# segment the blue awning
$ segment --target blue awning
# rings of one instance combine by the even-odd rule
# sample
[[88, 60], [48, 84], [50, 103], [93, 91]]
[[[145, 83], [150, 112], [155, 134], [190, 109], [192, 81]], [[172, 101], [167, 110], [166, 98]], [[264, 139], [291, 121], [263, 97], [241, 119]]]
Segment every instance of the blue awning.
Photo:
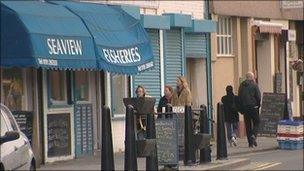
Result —
[[93, 39], [81, 19], [65, 8], [61, 6], [39, 1], [1, 1], [1, 60], [0, 67], [28, 67], [45, 68], [68, 69], [98, 69]]
[[55, 1], [51, 2], [33, 1], [1, 1], [1, 67], [28, 67], [45, 68], [68, 69], [89, 69], [104, 70], [116, 73], [132, 75], [153, 67], [153, 55], [149, 37], [139, 20], [136, 19], [123, 10], [121, 6], [67, 1]]
[[101, 4], [66, 1], [53, 1], [54, 3], [63, 5], [81, 18], [94, 38], [98, 63], [99, 67], [111, 72], [120, 73], [126, 73], [131, 75], [151, 68], [154, 66], [152, 49], [149, 37], [139, 20], [135, 19], [124, 11], [120, 6], [116, 6]]

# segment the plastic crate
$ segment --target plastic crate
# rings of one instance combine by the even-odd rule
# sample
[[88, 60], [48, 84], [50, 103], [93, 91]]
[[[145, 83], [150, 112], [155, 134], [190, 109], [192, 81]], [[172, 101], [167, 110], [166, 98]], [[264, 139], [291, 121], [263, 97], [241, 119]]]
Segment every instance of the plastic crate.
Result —
[[304, 132], [303, 121], [298, 121], [284, 120], [280, 120], [278, 124], [277, 131], [277, 133], [290, 134], [303, 134]]
[[292, 150], [303, 149], [303, 140], [301, 141], [285, 140], [278, 140], [279, 148], [281, 149]]
[[303, 141], [304, 137], [303, 139], [303, 136], [294, 137], [290, 137], [282, 136], [283, 137], [280, 136], [276, 138], [278, 139], [277, 140], [285, 141], [289, 140], [294, 141]]

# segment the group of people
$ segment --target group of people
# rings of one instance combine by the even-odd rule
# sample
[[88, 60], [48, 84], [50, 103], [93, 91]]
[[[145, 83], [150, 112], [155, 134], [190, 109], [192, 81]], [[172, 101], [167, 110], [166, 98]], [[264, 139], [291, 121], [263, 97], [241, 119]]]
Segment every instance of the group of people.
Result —
[[[178, 76], [176, 82], [176, 89], [174, 90], [171, 86], [167, 85], [165, 87], [164, 92], [164, 96], [162, 97], [161, 98], [158, 104], [157, 111], [158, 112], [162, 112], [164, 107], [168, 106], [167, 105], [167, 104], [171, 104], [173, 106], [180, 106], [191, 105], [192, 103], [192, 97], [191, 92], [188, 86], [188, 84], [186, 78], [182, 76]], [[135, 92], [138, 98], [139, 97], [149, 97], [146, 92], [145, 88], [141, 85], [138, 85], [138, 86]]]
[[[160, 100], [158, 104], [157, 111], [158, 112], [164, 112], [165, 107], [169, 104], [173, 106], [180, 106], [191, 105], [192, 103], [192, 97], [191, 92], [188, 86], [188, 84], [186, 78], [182, 76], [178, 76], [176, 82], [176, 89], [174, 90], [172, 86], [166, 85], [164, 91], [164, 95]], [[138, 116], [137, 119], [137, 128], [138, 132], [137, 134], [139, 139], [141, 139], [145, 138], [145, 127], [146, 123], [145, 118], [144, 116]], [[137, 98], [144, 97], [150, 97], [147, 93], [145, 88], [142, 85], [138, 85], [135, 92], [137, 97]]]
[[[233, 87], [229, 85], [226, 88], [226, 94], [221, 100], [224, 106], [225, 122], [227, 133], [227, 138], [231, 146], [237, 146], [236, 140], [239, 121], [239, 113], [243, 114], [245, 123], [247, 138], [249, 147], [257, 146], [257, 137], [259, 126], [260, 119], [259, 118], [259, 110], [261, 102], [261, 94], [258, 86], [255, 80], [255, 75], [251, 72], [246, 73], [246, 80], [241, 83], [238, 92], [238, 96], [233, 93]], [[185, 77], [179, 76], [176, 81], [176, 87], [175, 91], [171, 86], [165, 86], [164, 92], [164, 96], [160, 100], [157, 108], [157, 112], [164, 112], [164, 108], [169, 104], [173, 106], [183, 106], [192, 104], [192, 96]], [[139, 85], [136, 90], [137, 97], [149, 97], [144, 87]], [[140, 118], [140, 124], [139, 129], [144, 129], [144, 125]]]
[[261, 94], [258, 86], [255, 80], [255, 75], [251, 72], [246, 73], [246, 80], [241, 83], [239, 89], [237, 97], [233, 92], [233, 86], [226, 86], [226, 94], [221, 100], [224, 106], [225, 119], [225, 123], [227, 132], [227, 138], [231, 146], [237, 146], [236, 141], [236, 133], [238, 129], [239, 117], [239, 113], [243, 114], [245, 123], [247, 138], [248, 143], [249, 147], [257, 146], [257, 137], [259, 126], [260, 121], [259, 114], [259, 109], [261, 105]]

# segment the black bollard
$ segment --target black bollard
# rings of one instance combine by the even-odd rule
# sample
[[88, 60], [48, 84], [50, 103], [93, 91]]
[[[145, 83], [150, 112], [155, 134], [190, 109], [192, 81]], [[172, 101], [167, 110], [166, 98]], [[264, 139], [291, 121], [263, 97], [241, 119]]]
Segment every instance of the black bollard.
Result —
[[112, 139], [111, 122], [111, 118], [110, 109], [108, 106], [104, 106], [102, 109], [102, 150], [101, 160], [102, 170], [115, 170], [114, 165], [113, 145]]
[[184, 165], [188, 165], [195, 164], [196, 162], [195, 152], [194, 141], [194, 135], [192, 123], [192, 111], [191, 106], [187, 106], [186, 104], [185, 109], [185, 125], [184, 132], [185, 130], [184, 137], [184, 150], [185, 148], [184, 157]]
[[[209, 133], [209, 123], [207, 115], [207, 107], [205, 105], [201, 105], [200, 108], [201, 108], [200, 115], [200, 133], [210, 134]], [[200, 163], [204, 163], [211, 162], [211, 150], [210, 146], [205, 148], [204, 148], [200, 150]]]
[[125, 135], [125, 153], [124, 170], [137, 170], [137, 153], [135, 135], [134, 114], [134, 109], [132, 105], [128, 105], [126, 108], [126, 116]]
[[217, 106], [217, 159], [219, 160], [226, 159], [227, 157], [227, 149], [226, 138], [224, 122], [224, 107], [222, 103], [218, 103]]
[[[153, 114], [153, 113], [147, 115], [147, 126], [146, 124], [147, 139], [156, 139], [155, 121]], [[157, 154], [157, 150], [156, 143], [154, 149], [153, 153], [150, 156], [146, 157], [146, 170], [158, 170], [158, 163]]]

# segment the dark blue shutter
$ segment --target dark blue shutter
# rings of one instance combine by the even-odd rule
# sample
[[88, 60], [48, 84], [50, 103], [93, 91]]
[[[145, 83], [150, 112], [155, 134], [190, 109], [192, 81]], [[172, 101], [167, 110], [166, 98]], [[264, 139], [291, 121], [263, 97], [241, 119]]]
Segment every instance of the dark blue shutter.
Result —
[[165, 80], [165, 84], [168, 85], [175, 87], [176, 83], [176, 79], [178, 75], [179, 76], [183, 75], [183, 62], [182, 47], [181, 30], [179, 29], [175, 29], [171, 30], [167, 30], [165, 33], [165, 53], [164, 60]]
[[191, 34], [189, 33], [185, 35], [185, 54], [187, 58], [206, 58], [207, 56], [207, 50], [206, 46], [207, 48], [206, 43], [207, 43], [206, 38], [206, 34], [199, 34], [201, 33], [193, 34], [193, 33]]
[[161, 95], [161, 80], [160, 61], [160, 51], [159, 34], [159, 30], [154, 29], [150, 29], [146, 31], [148, 32], [148, 34], [150, 37], [153, 51], [154, 59], [154, 63], [155, 67], [151, 70], [146, 71], [137, 75], [133, 76], [133, 84], [134, 89], [133, 91], [135, 97], [135, 90], [138, 85], [142, 85], [146, 88], [147, 92], [148, 95], [156, 98], [156, 105], [157, 105]]

